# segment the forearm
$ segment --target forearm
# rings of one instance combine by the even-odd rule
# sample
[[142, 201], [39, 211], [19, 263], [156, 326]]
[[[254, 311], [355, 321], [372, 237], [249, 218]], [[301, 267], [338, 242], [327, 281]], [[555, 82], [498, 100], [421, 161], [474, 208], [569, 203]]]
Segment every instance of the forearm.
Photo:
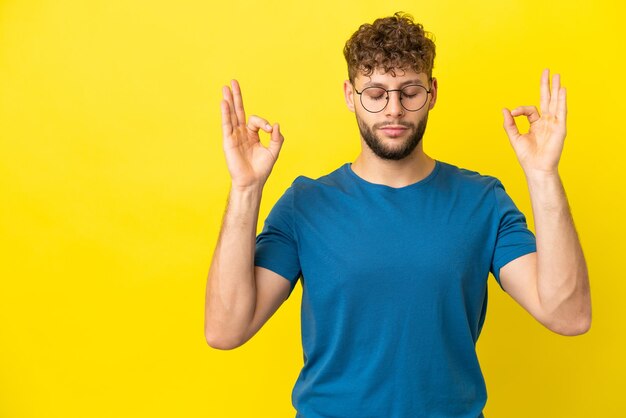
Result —
[[254, 274], [255, 237], [262, 191], [262, 187], [243, 190], [231, 189], [219, 238], [214, 253], [207, 281], [205, 313], [205, 332], [207, 340], [211, 346], [234, 346], [242, 338], [254, 315], [256, 300], [256, 286]]
[[546, 316], [556, 329], [572, 328], [572, 323], [578, 325], [573, 328], [584, 330], [589, 327], [591, 316], [591, 306], [587, 267], [561, 180], [557, 172], [526, 175], [533, 209], [537, 242], [537, 290], [540, 303]]

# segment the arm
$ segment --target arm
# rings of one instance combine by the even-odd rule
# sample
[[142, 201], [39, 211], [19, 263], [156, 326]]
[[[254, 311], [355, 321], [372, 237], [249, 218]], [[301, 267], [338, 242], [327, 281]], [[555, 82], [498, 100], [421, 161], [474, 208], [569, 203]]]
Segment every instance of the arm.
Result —
[[[512, 111], [504, 110], [504, 126], [526, 176], [531, 199], [537, 240], [537, 252], [523, 256], [509, 263], [500, 270], [501, 285], [518, 303], [549, 329], [562, 335], [578, 335], [587, 331], [591, 323], [591, 305], [588, 275], [583, 253], [574, 225], [563, 186], [558, 173], [558, 165], [566, 133], [566, 90], [560, 86], [559, 75], [554, 76], [551, 92], [549, 84], [549, 70], [544, 70], [541, 83], [541, 117], [535, 106], [518, 107]], [[522, 115], [528, 118], [530, 124], [529, 133], [520, 134], [513, 118]]]
[[[278, 124], [271, 126], [262, 118], [251, 116], [247, 124], [238, 82], [232, 81], [232, 91], [226, 86], [223, 90], [224, 99], [221, 104], [222, 117], [223, 145], [232, 184], [222, 226], [207, 279], [205, 313], [205, 336], [209, 345], [215, 348], [226, 349], [235, 348], [249, 339], [278, 308], [288, 295], [289, 282], [283, 279], [277, 280], [278, 275], [266, 269], [254, 266], [255, 238], [262, 189], [278, 156], [283, 140]], [[260, 142], [258, 132], [261, 128], [272, 135], [267, 149]]]

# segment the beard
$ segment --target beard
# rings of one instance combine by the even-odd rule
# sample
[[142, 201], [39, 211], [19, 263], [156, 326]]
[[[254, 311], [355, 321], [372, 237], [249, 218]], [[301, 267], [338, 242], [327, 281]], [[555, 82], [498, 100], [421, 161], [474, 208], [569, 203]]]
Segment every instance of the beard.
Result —
[[409, 128], [409, 137], [400, 146], [394, 147], [386, 146], [383, 140], [373, 132], [376, 130], [391, 123], [382, 123], [374, 124], [371, 128], [357, 116], [356, 116], [361, 136], [375, 155], [382, 159], [389, 160], [400, 160], [410, 155], [420, 142], [424, 134], [427, 124], [428, 114], [427, 112], [423, 119], [418, 122], [417, 126], [409, 122], [396, 122], [395, 125], [400, 125]]

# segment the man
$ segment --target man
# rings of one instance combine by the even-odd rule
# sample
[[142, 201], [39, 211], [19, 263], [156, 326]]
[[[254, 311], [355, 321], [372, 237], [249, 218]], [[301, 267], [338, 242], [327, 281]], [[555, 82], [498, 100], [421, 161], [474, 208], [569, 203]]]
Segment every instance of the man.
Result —
[[[541, 323], [558, 334], [577, 335], [590, 328], [591, 312], [587, 269], [557, 169], [566, 132], [566, 92], [555, 74], [551, 86], [547, 69], [542, 75], [540, 112], [533, 105], [503, 110], [504, 127], [528, 181], [537, 238], [528, 230], [524, 219], [497, 179], [459, 168], [426, 156], [421, 142], [429, 112], [437, 102], [437, 79], [431, 76], [436, 47], [420, 25], [407, 15], [398, 14], [361, 26], [347, 42], [344, 50], [350, 79], [343, 84], [347, 107], [355, 113], [363, 147], [356, 160], [316, 180], [299, 176], [271, 210], [261, 234], [255, 238], [261, 192], [284, 142], [278, 125], [252, 115], [247, 121], [237, 81], [223, 90], [222, 113], [225, 155], [232, 181], [227, 210], [209, 273], [206, 302], [206, 339], [212, 347], [229, 350], [249, 340], [288, 297], [300, 277], [302, 281], [302, 336], [305, 363], [293, 390], [293, 403], [300, 417], [481, 417], [487, 394], [474, 348], [487, 312], [487, 277], [490, 271], [503, 289]], [[519, 133], [513, 117], [526, 116], [530, 124], [529, 133]], [[260, 144], [258, 131], [272, 134], [268, 148]]]

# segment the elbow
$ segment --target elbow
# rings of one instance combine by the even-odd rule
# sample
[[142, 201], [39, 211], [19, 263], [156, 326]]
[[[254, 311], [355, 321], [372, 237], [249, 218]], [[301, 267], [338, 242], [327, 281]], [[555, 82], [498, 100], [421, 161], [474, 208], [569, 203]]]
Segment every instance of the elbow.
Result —
[[574, 336], [581, 335], [586, 333], [590, 330], [591, 326], [591, 315], [583, 317], [576, 322], [569, 331], [571, 332], [565, 335]]
[[588, 285], [584, 290], [573, 294], [554, 309], [546, 317], [551, 319], [544, 323], [547, 328], [556, 333], [565, 336], [578, 336], [586, 333], [591, 329], [592, 315], [591, 300]]
[[205, 338], [208, 345], [213, 348], [221, 350], [231, 350], [239, 347], [243, 345], [246, 341], [245, 339], [238, 335], [232, 333], [228, 333], [220, 331], [217, 331], [212, 328], [205, 325]]
[[210, 347], [216, 349], [225, 351], [228, 350], [232, 350], [240, 346], [240, 344], [234, 344], [218, 340], [208, 340], [207, 338], [207, 342]]
[[588, 323], [576, 324], [565, 327], [557, 327], [551, 328], [552, 331], [560, 335], [565, 336], [578, 336], [584, 334], [588, 332], [590, 328], [590, 322]]
[[590, 330], [591, 326], [591, 314], [580, 315], [580, 316], [548, 325], [545, 326], [552, 331], [560, 335], [567, 336], [576, 336], [581, 335], [586, 333]]
[[207, 344], [211, 347], [215, 349], [224, 350], [231, 350], [240, 347], [244, 343], [237, 339], [217, 336], [210, 334], [205, 331], [205, 337]]
[[246, 342], [244, 335], [243, 330], [236, 326], [231, 322], [226, 321], [216, 314], [211, 314], [207, 311], [205, 314], [204, 323], [204, 333], [207, 344], [212, 348], [220, 350], [231, 350], [239, 347]]

